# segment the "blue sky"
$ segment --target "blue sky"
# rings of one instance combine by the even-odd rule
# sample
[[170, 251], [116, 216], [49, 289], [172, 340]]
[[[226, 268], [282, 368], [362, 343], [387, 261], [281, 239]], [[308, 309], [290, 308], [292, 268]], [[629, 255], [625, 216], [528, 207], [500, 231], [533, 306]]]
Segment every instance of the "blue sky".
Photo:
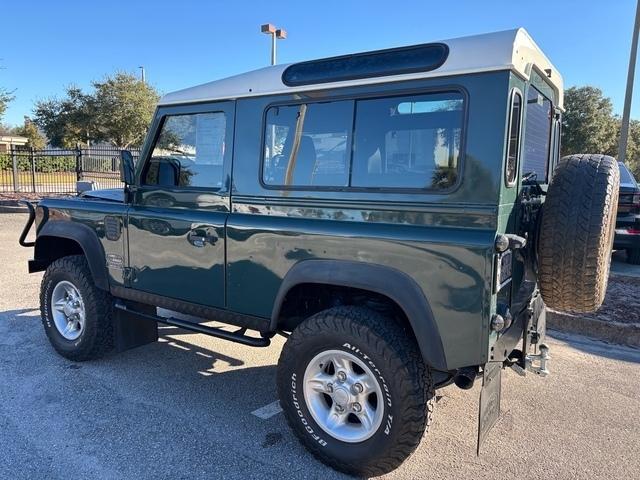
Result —
[[[10, 124], [22, 123], [23, 116], [31, 113], [34, 101], [61, 94], [66, 85], [74, 84], [88, 89], [91, 81], [118, 70], [137, 72], [139, 64], [145, 66], [148, 81], [163, 93], [264, 66], [269, 62], [269, 39], [258, 31], [260, 24], [270, 22], [287, 29], [290, 38], [278, 43], [278, 62], [283, 63], [340, 54], [437, 40], [524, 26], [564, 76], [566, 86], [590, 84], [600, 87], [613, 101], [616, 112], [622, 112], [627, 66], [636, 0], [521, 0], [379, 1], [247, 1], [181, 0], [173, 2], [155, 1], [6, 1], [2, 8], [2, 39], [0, 46], [0, 86], [15, 91], [16, 99], [10, 106], [3, 121]], [[640, 119], [640, 86], [638, 84], [632, 114]]]

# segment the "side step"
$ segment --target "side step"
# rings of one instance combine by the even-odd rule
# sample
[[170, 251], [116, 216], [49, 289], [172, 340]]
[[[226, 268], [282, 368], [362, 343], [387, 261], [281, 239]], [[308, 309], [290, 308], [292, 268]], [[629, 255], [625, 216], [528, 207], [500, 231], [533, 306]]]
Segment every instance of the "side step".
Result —
[[260, 337], [259, 338], [245, 335], [247, 328], [241, 328], [233, 332], [226, 331], [220, 328], [205, 326], [183, 320], [173, 317], [163, 317], [156, 315], [140, 312], [130, 308], [120, 301], [116, 301], [115, 306], [116, 309], [131, 313], [150, 320], [171, 325], [192, 331], [246, 345], [256, 347], [266, 347], [270, 345], [270, 338]]

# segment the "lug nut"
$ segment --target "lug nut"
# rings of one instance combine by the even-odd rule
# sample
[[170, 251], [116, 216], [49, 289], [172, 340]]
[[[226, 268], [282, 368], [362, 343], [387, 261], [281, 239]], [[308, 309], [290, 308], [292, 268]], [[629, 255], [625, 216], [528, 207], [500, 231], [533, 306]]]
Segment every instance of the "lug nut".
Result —
[[340, 413], [342, 413], [344, 411], [344, 407], [340, 406], [342, 405], [336, 404], [335, 406], [335, 410]]
[[360, 412], [362, 409], [361, 405], [358, 403], [356, 402], [352, 404], [352, 410], [355, 412]]
[[329, 383], [326, 385], [326, 389], [328, 393], [333, 393], [333, 385], [332, 383]]
[[345, 372], [341, 371], [340, 370], [337, 374], [337, 377], [338, 379], [341, 383], [345, 381], [346, 380], [346, 376]]
[[363, 388], [362, 384], [358, 383], [357, 383], [353, 385], [352, 390], [354, 394], [359, 394], [363, 392]]

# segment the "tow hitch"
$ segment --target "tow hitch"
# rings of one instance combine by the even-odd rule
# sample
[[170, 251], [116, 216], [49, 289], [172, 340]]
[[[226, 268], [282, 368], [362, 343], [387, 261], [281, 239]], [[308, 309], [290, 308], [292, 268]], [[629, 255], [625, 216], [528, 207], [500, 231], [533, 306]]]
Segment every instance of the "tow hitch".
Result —
[[[513, 369], [519, 376], [525, 376], [527, 371], [531, 372], [543, 377], [548, 375], [550, 372], [547, 367], [547, 363], [550, 358], [548, 345], [540, 344], [538, 348], [539, 352], [538, 354], [529, 354], [524, 357], [524, 362], [522, 361], [523, 353], [519, 350], [514, 350], [508, 360], [505, 360], [505, 365]], [[525, 364], [523, 368], [522, 363]]]

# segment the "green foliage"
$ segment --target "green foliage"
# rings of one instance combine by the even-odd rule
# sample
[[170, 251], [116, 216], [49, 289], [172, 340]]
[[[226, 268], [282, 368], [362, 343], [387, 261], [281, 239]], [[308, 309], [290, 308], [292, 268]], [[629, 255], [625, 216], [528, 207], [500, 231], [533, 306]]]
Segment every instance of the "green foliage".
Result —
[[26, 118], [23, 125], [14, 129], [15, 134], [21, 136], [25, 137], [29, 139], [27, 145], [28, 146], [35, 149], [43, 149], [46, 145], [47, 142], [45, 137], [41, 134], [39, 130], [35, 124]]
[[618, 136], [616, 135], [617, 121], [614, 115], [611, 100], [603, 95], [602, 91], [596, 87], [587, 86], [583, 87], [572, 87], [565, 91], [565, 112], [563, 116], [562, 147], [562, 155], [581, 153], [598, 153], [615, 154]]
[[0, 120], [2, 119], [9, 103], [15, 98], [12, 93], [14, 93], [2, 88], [0, 88]]
[[[621, 125], [620, 117], [614, 115], [611, 100], [603, 95], [602, 91], [595, 87], [585, 86], [583, 87], [571, 87], [565, 91], [565, 112], [563, 116], [562, 147], [562, 155], [578, 153], [603, 153], [617, 157]], [[630, 124], [629, 135], [625, 162], [630, 168], [636, 178], [640, 180], [640, 121], [632, 120]]]
[[34, 123], [43, 130], [50, 144], [56, 147], [67, 148], [72, 148], [78, 143], [83, 143], [89, 140], [100, 140], [94, 121], [96, 115], [92, 97], [83, 93], [79, 88], [71, 86], [66, 89], [66, 97], [62, 99], [52, 98], [36, 102], [34, 109]]
[[[35, 168], [36, 172], [47, 173], [69, 171], [74, 172], [76, 168], [76, 156], [49, 156], [39, 155], [36, 153], [34, 157], [35, 161]], [[32, 168], [31, 162], [31, 158], [28, 151], [22, 151], [17, 157], [17, 167], [18, 171], [26, 172], [30, 172]], [[0, 170], [12, 170], [13, 166], [12, 159], [10, 154], [0, 154]]]
[[153, 116], [154, 110], [159, 96], [155, 89], [142, 82], [133, 75], [118, 71], [113, 77], [106, 77], [102, 82], [94, 82], [95, 93], [94, 97], [96, 113], [96, 120], [104, 137], [118, 147], [125, 148], [141, 145]]
[[104, 80], [93, 82], [94, 92], [88, 94], [73, 86], [67, 88], [65, 97], [61, 99], [51, 98], [37, 102], [34, 109], [34, 121], [44, 132], [52, 146], [70, 148], [80, 143], [107, 141], [118, 147], [127, 148], [139, 146], [143, 141], [159, 97], [155, 89], [137, 79], [134, 75], [119, 72], [112, 76], [107, 76]]

